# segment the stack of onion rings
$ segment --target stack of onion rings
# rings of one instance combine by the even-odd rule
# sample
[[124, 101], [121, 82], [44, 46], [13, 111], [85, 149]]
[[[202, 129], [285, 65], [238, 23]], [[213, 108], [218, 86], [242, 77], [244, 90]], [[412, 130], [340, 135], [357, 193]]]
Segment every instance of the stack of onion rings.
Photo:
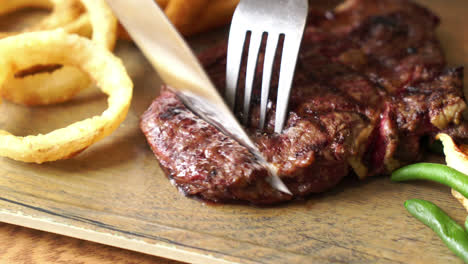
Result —
[[0, 40], [0, 84], [4, 83], [19, 68], [27, 68], [33, 65], [68, 65], [76, 67], [88, 75], [108, 97], [108, 108], [101, 116], [97, 116], [78, 122], [44, 135], [17, 137], [4, 130], [0, 130], [0, 156], [8, 157], [19, 161], [40, 163], [69, 158], [85, 149], [92, 144], [113, 132], [125, 118], [131, 102], [133, 84], [120, 60], [116, 57], [106, 48], [80, 36], [68, 34], [61, 30], [26, 33], [10, 37]]
[[[70, 158], [114, 131], [126, 117], [131, 101], [133, 85], [120, 60], [111, 53], [116, 42], [119, 24], [104, 0], [0, 0], [0, 16], [28, 7], [51, 9], [51, 13], [37, 24], [20, 32], [0, 32], [0, 96], [14, 102], [29, 105], [40, 105], [64, 102], [89, 85], [92, 79], [102, 91], [108, 95], [108, 109], [100, 116], [95, 116], [49, 133], [22, 137], [15, 136], [5, 130], [0, 130], [0, 156], [20, 161], [40, 163]], [[184, 35], [191, 35], [228, 23], [239, 0], [155, 0], [164, 8], [167, 15]], [[90, 40], [82, 36], [90, 37]]]
[[[22, 32], [33, 31], [51, 30], [59, 28], [73, 21], [84, 11], [78, 0], [13, 0], [15, 1], [7, 0], [0, 0], [0, 15], [4, 15], [26, 8], [33, 8], [50, 9], [51, 13], [41, 21], [35, 25], [25, 29]], [[21, 32], [0, 32], [0, 38], [21, 33]]]
[[[52, 8], [52, 13], [36, 25], [30, 28], [26, 28], [23, 32], [51, 30], [60, 28], [69, 33], [88, 35], [92, 34], [92, 40], [111, 51], [114, 47], [116, 42], [117, 23], [116, 19], [104, 0], [17, 0], [13, 1], [7, 0], [0, 0], [0, 14], [6, 14], [25, 7]], [[20, 68], [3, 83], [0, 92], [1, 96], [16, 103], [30, 105], [44, 105], [63, 102], [68, 100], [85, 88], [89, 87], [90, 81], [86, 75], [76, 68], [68, 66], [63, 67], [59, 65], [51, 70], [51, 65], [33, 65], [32, 69], [24, 69]], [[6, 33], [0, 33], [0, 37], [15, 35], [22, 32]]]

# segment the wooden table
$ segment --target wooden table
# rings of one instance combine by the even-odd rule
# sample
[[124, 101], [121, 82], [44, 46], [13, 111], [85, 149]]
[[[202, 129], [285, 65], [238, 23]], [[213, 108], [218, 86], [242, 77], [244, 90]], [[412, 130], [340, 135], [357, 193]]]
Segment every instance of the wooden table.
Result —
[[43, 263], [53, 264], [56, 263], [62, 263], [77, 264], [82, 263], [91, 264], [95, 263], [102, 264], [122, 264], [127, 263], [150, 264], [177, 264], [181, 262], [172, 261], [161, 258], [112, 247], [87, 241], [72, 238], [13, 225], [0, 223], [0, 263], [22, 264]]

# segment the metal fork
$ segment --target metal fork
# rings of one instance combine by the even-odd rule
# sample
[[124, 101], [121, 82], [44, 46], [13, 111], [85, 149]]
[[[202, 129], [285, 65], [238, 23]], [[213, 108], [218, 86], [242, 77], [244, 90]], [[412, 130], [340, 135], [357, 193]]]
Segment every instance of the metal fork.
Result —
[[257, 67], [260, 48], [265, 34], [267, 39], [265, 51], [261, 92], [260, 121], [259, 129], [263, 130], [265, 124], [272, 72], [276, 53], [280, 38], [284, 36], [283, 46], [277, 97], [275, 123], [275, 132], [280, 134], [283, 129], [287, 114], [288, 103], [300, 46], [305, 28], [308, 11], [308, 0], [241, 0], [234, 14], [229, 35], [226, 75], [226, 99], [229, 106], [234, 111], [243, 53], [248, 33], [250, 32], [250, 42], [248, 54], [243, 107], [243, 121], [246, 126], [248, 121], [254, 80]]

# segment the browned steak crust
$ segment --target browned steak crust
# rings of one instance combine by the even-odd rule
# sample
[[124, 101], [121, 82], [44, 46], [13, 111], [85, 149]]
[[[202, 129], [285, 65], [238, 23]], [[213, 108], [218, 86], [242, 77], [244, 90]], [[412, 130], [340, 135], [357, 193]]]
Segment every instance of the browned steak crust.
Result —
[[289, 196], [273, 190], [265, 180], [269, 172], [257, 162], [253, 155], [235, 141], [221, 133], [212, 126], [189, 111], [172, 92], [163, 92], [153, 103], [143, 116], [141, 126], [153, 151], [167, 174], [183, 192], [189, 195], [198, 195], [208, 200], [217, 201], [235, 200], [241, 196], [243, 200], [262, 203], [282, 201], [290, 198]]
[[[443, 130], [459, 138], [466, 138], [468, 126], [463, 122], [461, 114], [466, 107], [462, 91], [462, 69], [448, 69], [434, 32], [439, 20], [430, 11], [407, 0], [350, 0], [332, 12], [323, 13], [312, 10], [304, 39], [290, 102], [287, 126], [281, 135], [271, 133], [274, 122], [274, 103], [269, 114], [267, 133], [258, 133], [255, 128], [258, 121], [258, 103], [253, 106], [253, 114], [249, 131], [263, 154], [278, 170], [282, 178], [296, 198], [323, 191], [335, 185], [352, 170], [361, 177], [388, 173], [405, 164], [418, 160], [422, 154], [421, 138]], [[264, 204], [288, 200], [293, 197], [273, 191], [265, 181], [267, 173], [246, 149], [225, 136], [185, 108], [172, 92], [166, 91], [157, 99], [143, 116], [141, 126], [156, 156], [169, 176], [185, 193], [216, 201], [240, 200]], [[223, 87], [225, 80], [226, 45], [222, 44], [199, 55], [217, 87]], [[277, 85], [277, 78], [273, 78], [272, 86]], [[260, 80], [256, 80], [256, 86], [260, 87]]]

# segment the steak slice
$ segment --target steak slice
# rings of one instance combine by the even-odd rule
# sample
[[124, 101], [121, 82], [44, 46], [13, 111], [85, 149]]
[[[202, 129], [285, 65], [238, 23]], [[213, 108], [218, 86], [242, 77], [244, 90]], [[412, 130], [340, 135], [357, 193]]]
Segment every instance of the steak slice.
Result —
[[[401, 166], [421, 159], [424, 148], [421, 144], [422, 138], [444, 131], [459, 139], [468, 138], [468, 125], [462, 120], [462, 113], [466, 107], [462, 91], [462, 68], [447, 68], [440, 46], [434, 33], [439, 20], [430, 11], [407, 0], [349, 0], [333, 11], [320, 12], [312, 9], [302, 47], [290, 100], [288, 121], [282, 134], [273, 133], [276, 94], [273, 94], [265, 132], [257, 132], [259, 102], [254, 102], [248, 131], [267, 160], [277, 169], [280, 176], [293, 193], [293, 197], [272, 189], [266, 181], [268, 173], [245, 148], [223, 134], [188, 110], [174, 94], [167, 89], [157, 98], [142, 117], [141, 127], [152, 149], [166, 173], [185, 194], [217, 202], [238, 200], [259, 204], [271, 204], [328, 190], [353, 170], [360, 178], [380, 174], [386, 174]], [[201, 54], [200, 58], [216, 86], [222, 88], [225, 82], [226, 47], [226, 42]], [[272, 87], [277, 86], [278, 76], [273, 76]], [[257, 94], [261, 80], [256, 80]]]
[[188, 110], [174, 94], [166, 91], [157, 98], [143, 116], [141, 126], [153, 151], [158, 158], [161, 166], [182, 192], [188, 195], [197, 195], [205, 199], [213, 201], [226, 201], [238, 199], [260, 203], [272, 203], [290, 199], [289, 195], [273, 190], [265, 180], [269, 172], [257, 162], [252, 154], [237, 142], [221, 133], [215, 128]]

